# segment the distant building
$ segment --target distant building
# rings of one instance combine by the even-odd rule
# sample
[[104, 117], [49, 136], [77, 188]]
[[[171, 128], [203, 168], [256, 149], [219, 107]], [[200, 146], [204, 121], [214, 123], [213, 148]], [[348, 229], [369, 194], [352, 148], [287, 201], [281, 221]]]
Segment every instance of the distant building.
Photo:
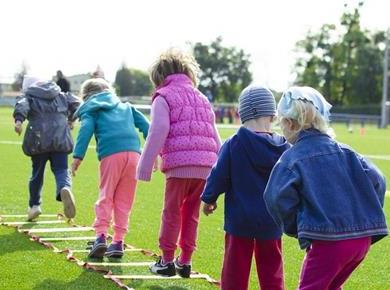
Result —
[[66, 77], [70, 84], [70, 88], [73, 93], [78, 94], [80, 90], [81, 86], [84, 81], [89, 79], [91, 78], [91, 74], [87, 73], [88, 74], [80, 74], [69, 76]]
[[0, 97], [4, 97], [13, 96], [16, 94], [14, 93], [12, 85], [14, 80], [10, 78], [0, 78]]

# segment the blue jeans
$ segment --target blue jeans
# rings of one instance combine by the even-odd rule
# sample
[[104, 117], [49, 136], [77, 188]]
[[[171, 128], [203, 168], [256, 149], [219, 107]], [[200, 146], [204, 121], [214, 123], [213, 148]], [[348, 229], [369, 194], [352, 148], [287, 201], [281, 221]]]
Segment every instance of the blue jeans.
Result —
[[41, 192], [43, 184], [45, 167], [48, 160], [50, 162], [51, 170], [55, 176], [56, 184], [56, 200], [61, 202], [60, 192], [62, 188], [67, 187], [71, 187], [71, 179], [70, 175], [68, 171], [68, 153], [51, 152], [37, 155], [31, 157], [32, 163], [32, 175], [29, 182], [29, 190], [30, 194], [29, 205], [31, 207], [35, 205], [40, 205], [41, 201]]

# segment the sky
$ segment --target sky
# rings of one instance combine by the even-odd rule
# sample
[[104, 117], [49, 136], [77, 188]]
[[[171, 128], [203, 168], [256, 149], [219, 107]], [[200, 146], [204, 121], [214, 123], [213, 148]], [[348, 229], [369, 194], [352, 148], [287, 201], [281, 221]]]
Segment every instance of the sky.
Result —
[[[114, 81], [116, 71], [124, 61], [128, 67], [146, 70], [160, 53], [171, 46], [189, 50], [189, 43], [201, 42], [209, 43], [218, 36], [222, 36], [224, 45], [241, 48], [251, 55], [251, 69], [255, 82], [263, 84], [277, 90], [283, 90], [293, 81], [295, 56], [294, 49], [295, 43], [303, 38], [309, 29], [314, 31], [326, 23], [338, 24], [346, 2], [351, 7], [358, 5], [356, 0], [297, 0], [293, 1], [229, 0], [109, 0], [0, 0], [0, 79], [11, 79], [24, 62], [28, 65], [30, 74], [45, 78], [51, 78], [59, 68], [67, 75], [91, 72], [100, 64], [108, 80]], [[390, 0], [366, 0], [361, 10], [362, 27], [371, 30], [384, 30], [390, 27]]]

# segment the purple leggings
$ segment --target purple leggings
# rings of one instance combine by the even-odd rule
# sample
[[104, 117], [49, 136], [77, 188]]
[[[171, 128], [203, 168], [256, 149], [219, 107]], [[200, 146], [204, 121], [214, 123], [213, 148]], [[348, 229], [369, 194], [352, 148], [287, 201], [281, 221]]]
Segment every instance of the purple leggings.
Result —
[[311, 246], [306, 255], [302, 266], [299, 286], [298, 290], [317, 290], [321, 289], [334, 290], [340, 290], [343, 284], [362, 261], [365, 257], [370, 247], [371, 241], [371, 237], [366, 237], [362, 238], [336, 241], [322, 241], [316, 240], [312, 242]]

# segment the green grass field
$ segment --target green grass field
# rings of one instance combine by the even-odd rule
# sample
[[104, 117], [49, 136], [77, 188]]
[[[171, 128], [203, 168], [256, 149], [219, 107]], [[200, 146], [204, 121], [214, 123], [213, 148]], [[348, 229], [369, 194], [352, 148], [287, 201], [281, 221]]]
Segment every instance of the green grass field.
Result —
[[[66, 260], [64, 254], [56, 254], [40, 245], [29, 241], [28, 237], [11, 228], [0, 226], [0, 289], [118, 289], [115, 284], [103, 278], [101, 274], [85, 270]], [[26, 213], [28, 199], [27, 184], [31, 168], [30, 160], [22, 154], [21, 145], [11, 143], [22, 139], [13, 132], [12, 109], [0, 108], [0, 214]], [[155, 173], [151, 183], [139, 183], [136, 199], [130, 219], [130, 230], [126, 239], [127, 243], [158, 253], [158, 234], [163, 198], [164, 179], [161, 173]], [[214, 278], [219, 279], [223, 253], [223, 199], [221, 199], [219, 208], [214, 215], [207, 217], [202, 215], [199, 230], [198, 250], [194, 256], [193, 265], [194, 270], [208, 274]], [[390, 239], [384, 239], [372, 247], [367, 258], [349, 280], [344, 289], [384, 290], [390, 288], [389, 274], [390, 270]], [[373, 127], [367, 127], [365, 136], [359, 136], [357, 125], [354, 134], [348, 133], [345, 125], [335, 125], [338, 140], [350, 145], [362, 154], [369, 155], [390, 180], [390, 130], [379, 130]], [[98, 162], [93, 148], [88, 153], [74, 181], [74, 188], [77, 204], [77, 216], [75, 222], [82, 225], [91, 225], [94, 218], [94, 207], [98, 194]], [[296, 239], [284, 238], [285, 281], [287, 289], [295, 289], [298, 283], [300, 267], [304, 252], [299, 249]], [[217, 289], [204, 280], [154, 281], [133, 281], [127, 280], [126, 284], [132, 288], [157, 290], [168, 289], [176, 290], [193, 289]], [[43, 194], [43, 213], [54, 213], [62, 211], [62, 205], [54, 200], [54, 180], [48, 166]], [[118, 268], [113, 268], [113, 272], [126, 274], [135, 273], [149, 274], [147, 268]], [[253, 265], [250, 289], [259, 289]], [[134, 261], [147, 261], [151, 259], [138, 254], [125, 258]], [[70, 246], [81, 249], [85, 247], [85, 241], [69, 242]], [[234, 130], [223, 129], [220, 134], [225, 138], [234, 133]], [[386, 197], [386, 212], [390, 217], [390, 197]], [[78, 258], [85, 258], [82, 254]]]

